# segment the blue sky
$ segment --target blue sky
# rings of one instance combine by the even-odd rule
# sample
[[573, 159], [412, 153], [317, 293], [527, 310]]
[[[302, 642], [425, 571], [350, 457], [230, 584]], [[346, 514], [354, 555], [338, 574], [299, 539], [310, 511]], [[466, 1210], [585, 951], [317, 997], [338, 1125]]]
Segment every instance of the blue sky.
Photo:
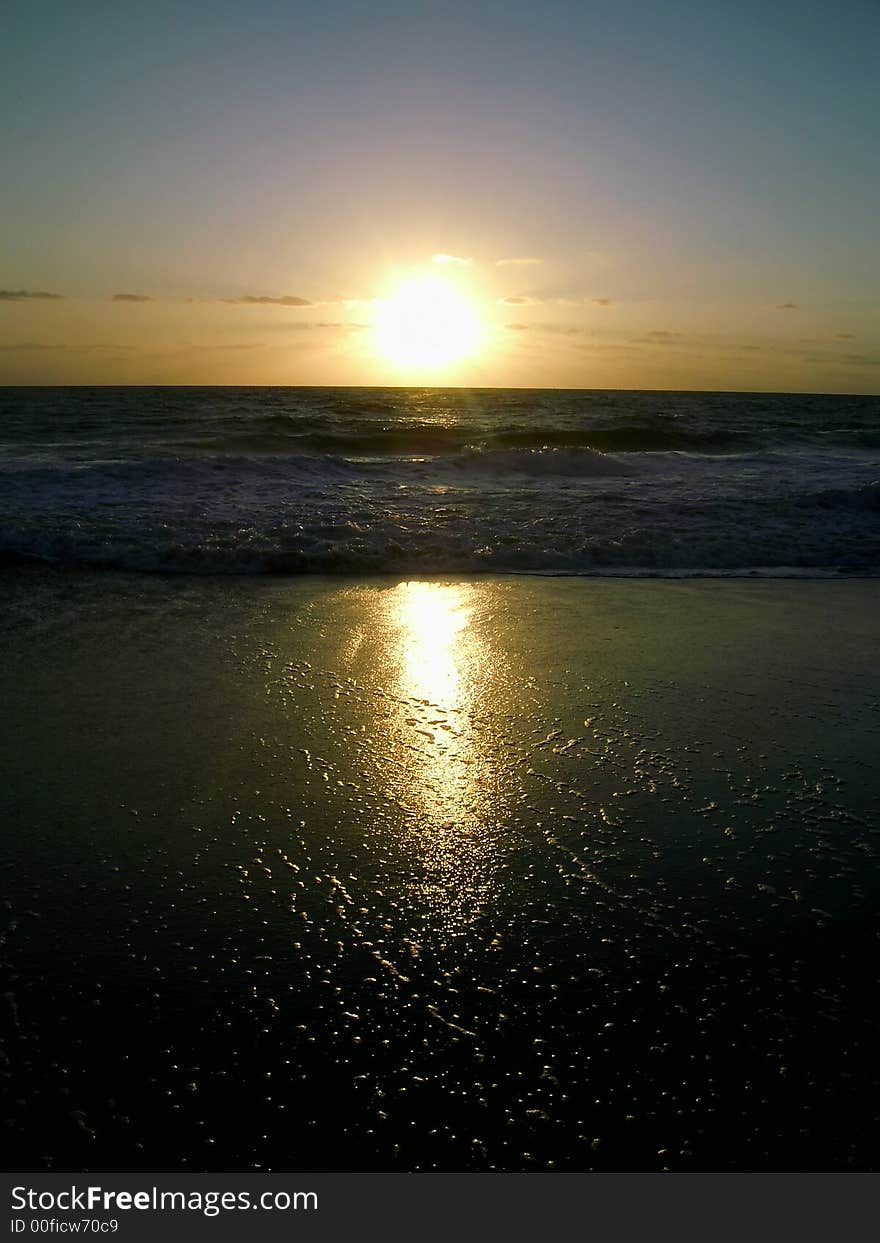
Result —
[[[8, 293], [58, 292], [63, 299], [0, 299], [0, 375], [24, 383], [32, 375], [116, 381], [200, 379], [213, 367], [219, 382], [383, 382], [390, 378], [368, 351], [369, 306], [394, 275], [417, 269], [439, 250], [469, 259], [466, 291], [492, 330], [492, 347], [448, 380], [464, 382], [689, 387], [779, 387], [876, 391], [880, 349], [877, 240], [880, 11], [874, 3], [660, 3], [286, 4], [12, 4], [4, 33], [3, 113], [4, 221], [0, 286]], [[237, 305], [225, 298], [297, 296], [323, 309]], [[529, 299], [516, 305], [518, 328], [506, 333], [507, 297]], [[151, 303], [112, 303], [118, 292], [135, 292]], [[497, 264], [508, 257], [541, 260], [521, 267]]]

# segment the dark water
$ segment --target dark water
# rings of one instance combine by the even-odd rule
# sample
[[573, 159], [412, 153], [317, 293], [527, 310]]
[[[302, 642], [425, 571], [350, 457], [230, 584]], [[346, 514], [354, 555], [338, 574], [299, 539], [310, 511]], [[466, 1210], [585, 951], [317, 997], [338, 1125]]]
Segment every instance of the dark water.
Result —
[[199, 573], [324, 572], [388, 573], [480, 571], [604, 574], [874, 573], [880, 564], [880, 399], [853, 396], [484, 390], [75, 388], [0, 390], [0, 553], [46, 561]]

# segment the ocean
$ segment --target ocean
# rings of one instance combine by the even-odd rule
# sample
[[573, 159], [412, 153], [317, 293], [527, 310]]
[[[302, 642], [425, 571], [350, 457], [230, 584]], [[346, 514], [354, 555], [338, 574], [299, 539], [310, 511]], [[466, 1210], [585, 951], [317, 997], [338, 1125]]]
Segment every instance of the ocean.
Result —
[[880, 397], [606, 391], [286, 388], [76, 388], [0, 389], [0, 558], [145, 571], [209, 574], [312, 573], [532, 573], [586, 575], [875, 575], [880, 567]]

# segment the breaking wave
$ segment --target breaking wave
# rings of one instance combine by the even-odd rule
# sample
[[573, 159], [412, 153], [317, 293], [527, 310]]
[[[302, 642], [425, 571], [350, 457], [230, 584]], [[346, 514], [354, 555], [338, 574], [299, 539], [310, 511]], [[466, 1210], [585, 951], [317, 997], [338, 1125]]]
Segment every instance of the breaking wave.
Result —
[[507, 572], [600, 574], [876, 573], [880, 567], [880, 458], [874, 448], [880, 408], [874, 399], [695, 394], [585, 394], [380, 390], [6, 390], [0, 394], [0, 558], [187, 573], [386, 573]]

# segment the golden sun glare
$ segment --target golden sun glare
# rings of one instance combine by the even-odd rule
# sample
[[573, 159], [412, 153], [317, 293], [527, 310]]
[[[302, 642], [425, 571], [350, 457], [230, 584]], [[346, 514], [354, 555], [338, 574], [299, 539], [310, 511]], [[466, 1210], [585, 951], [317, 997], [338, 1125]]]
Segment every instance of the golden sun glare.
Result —
[[378, 353], [387, 361], [399, 368], [412, 370], [442, 367], [465, 359], [475, 352], [479, 344], [480, 326], [473, 305], [449, 282], [437, 277], [417, 277], [402, 283], [390, 297], [376, 302], [374, 322], [375, 342]]

